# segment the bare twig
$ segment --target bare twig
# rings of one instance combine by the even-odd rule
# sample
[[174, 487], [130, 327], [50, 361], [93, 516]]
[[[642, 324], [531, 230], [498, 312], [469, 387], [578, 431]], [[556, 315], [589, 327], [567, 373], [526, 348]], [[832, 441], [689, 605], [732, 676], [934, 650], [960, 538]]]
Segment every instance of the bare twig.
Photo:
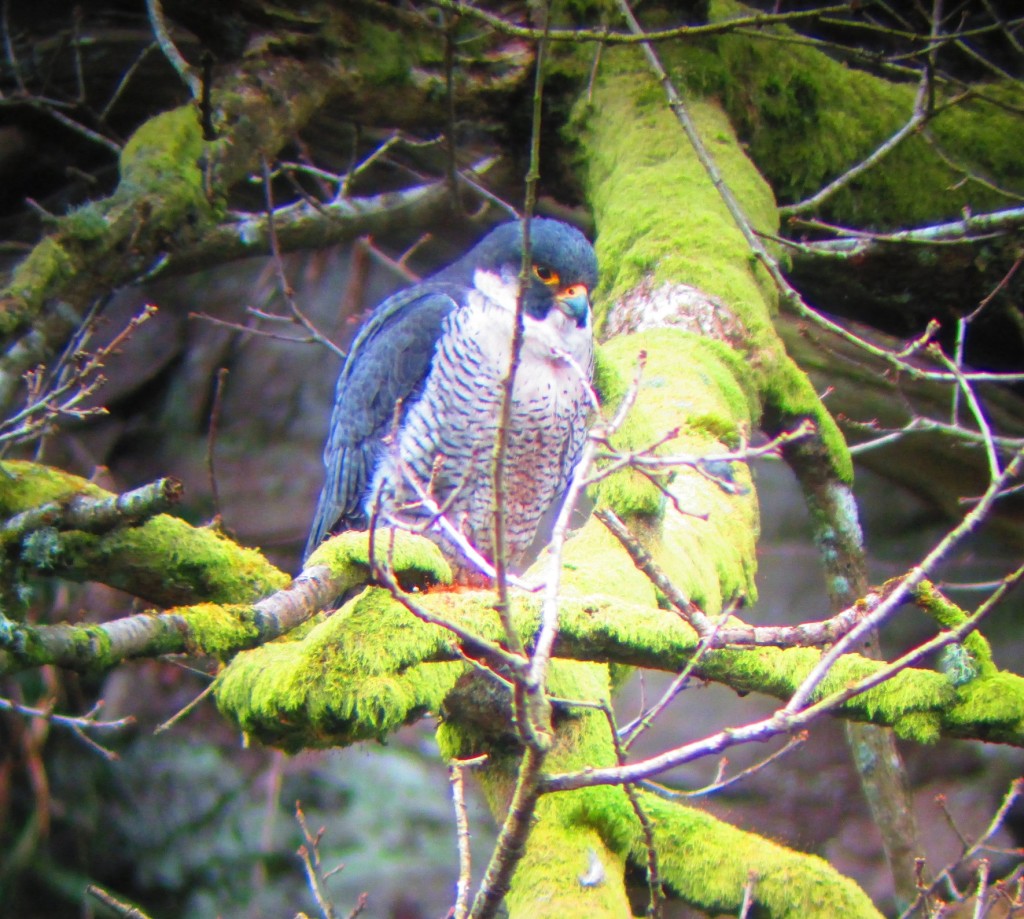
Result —
[[169, 718], [154, 728], [153, 733], [158, 734], [162, 733], [168, 730], [193, 711], [206, 699], [212, 695], [217, 685], [212, 680], [209, 685], [205, 688], [194, 698]]
[[744, 889], [743, 897], [739, 913], [738, 914], [738, 919], [747, 919], [754, 904], [754, 892], [756, 888], [757, 878], [756, 872], [750, 870]]
[[533, 745], [527, 745], [520, 761], [515, 788], [502, 826], [483, 880], [474, 900], [470, 915], [471, 919], [491, 919], [509, 890], [512, 876], [523, 855], [540, 792], [540, 780], [544, 754]]
[[314, 835], [310, 830], [300, 803], [297, 800], [295, 808], [296, 819], [301, 828], [305, 842], [298, 848], [297, 853], [303, 865], [309, 887], [324, 919], [336, 919], [337, 915], [334, 907], [325, 889], [326, 876], [324, 872], [319, 847], [325, 829], [321, 827]]
[[216, 374], [213, 397], [210, 414], [206, 456], [207, 460], [207, 469], [213, 505], [214, 517], [214, 526], [220, 528], [222, 521], [222, 513], [216, 469], [216, 442], [218, 433], [223, 392], [229, 372], [228, 367], [221, 367]]
[[288, 280], [277, 235], [270, 168], [266, 157], [261, 157], [266, 203], [266, 220], [271, 251], [279, 282], [279, 288], [287, 304], [294, 321], [304, 329], [313, 340], [328, 347], [340, 358], [345, 359], [345, 352], [337, 346], [317, 328], [299, 308], [295, 300], [293, 288]]
[[[927, 904], [930, 898], [941, 885], [949, 883], [955, 871], [962, 865], [968, 862], [979, 853], [988, 849], [988, 841], [1000, 830], [1011, 807], [1024, 791], [1024, 779], [1018, 778], [1012, 782], [999, 807], [985, 829], [973, 842], [967, 843], [960, 857], [940, 870], [931, 882], [926, 884], [922, 877], [918, 881], [918, 897], [901, 914], [899, 919], [908, 919], [923, 905]], [[979, 884], [979, 903], [983, 900], [981, 884]], [[924, 863], [922, 859], [920, 866], [923, 874]]]
[[86, 888], [86, 893], [105, 905], [123, 919], [151, 919], [149, 915], [132, 905], [116, 898], [107, 891], [97, 885], [90, 884]]
[[782, 714], [793, 715], [805, 707], [836, 660], [856, 647], [859, 642], [889, 619], [910, 594], [951, 551], [957, 545], [984, 520], [1006, 484], [1016, 478], [1024, 461], [1024, 451], [1017, 454], [1000, 475], [995, 477], [978, 503], [908, 574], [903, 577], [889, 594], [849, 632], [826, 652], [794, 693]]
[[42, 709], [20, 704], [4, 698], [0, 698], [0, 711], [9, 711], [28, 717], [41, 719], [47, 723], [70, 729], [72, 733], [88, 746], [110, 761], [119, 759], [119, 755], [93, 740], [86, 732], [91, 731], [118, 731], [135, 724], [136, 719], [130, 716], [112, 721], [97, 720], [97, 716], [103, 705], [102, 700], [83, 716], [56, 715], [50, 706]]
[[[877, 598], [870, 596], [860, 605], [850, 606], [826, 620], [783, 626], [749, 625], [738, 620], [728, 625], [711, 622], [703, 611], [679, 591], [652, 557], [611, 509], [601, 508], [594, 513], [621, 543], [639, 570], [645, 574], [710, 648], [730, 646], [767, 646], [794, 647], [830, 644], [845, 635], [861, 621], [875, 606]], [[734, 608], [730, 607], [724, 612], [727, 617], [733, 616]]]
[[774, 24], [783, 24], [818, 18], [827, 13], [840, 13], [848, 11], [848, 4], [836, 4], [816, 9], [774, 14], [758, 14], [736, 17], [724, 22], [701, 25], [690, 25], [650, 32], [641, 38], [630, 32], [617, 32], [609, 30], [541, 28], [532, 28], [518, 25], [483, 9], [458, 0], [428, 0], [434, 5], [442, 9], [484, 22], [499, 33], [525, 40], [538, 42], [547, 38], [552, 41], [585, 42], [605, 42], [609, 44], [634, 44], [644, 41], [656, 42], [679, 38], [728, 33], [744, 27], [759, 28]]
[[453, 803], [455, 812], [459, 863], [459, 873], [456, 888], [456, 900], [452, 913], [452, 919], [466, 919], [469, 907], [469, 895], [471, 876], [470, 830], [465, 798], [464, 781], [464, 770], [481, 764], [487, 759], [482, 756], [469, 760], [456, 760], [449, 764], [449, 776], [452, 789]]
[[751, 777], [800, 747], [807, 741], [809, 735], [806, 730], [788, 739], [782, 747], [748, 767], [730, 776], [725, 776], [725, 769], [728, 765], [728, 760], [723, 758], [719, 765], [718, 772], [714, 781], [703, 787], [687, 791], [671, 789], [652, 781], [645, 781], [639, 784], [646, 790], [670, 800], [689, 799], [708, 796], [719, 792]]
[[544, 783], [544, 791], [553, 792], [591, 786], [637, 782], [705, 756], [716, 754], [737, 745], [763, 741], [780, 734], [787, 734], [802, 728], [824, 713], [833, 711], [847, 701], [888, 680], [920, 659], [947, 645], [962, 642], [1009, 591], [1024, 579], [1024, 564], [1003, 580], [1000, 588], [959, 625], [918, 646], [891, 663], [879, 668], [872, 674], [798, 711], [788, 712], [782, 708], [766, 718], [738, 727], [729, 727], [701, 739], [621, 768], [598, 768], [548, 777]]
[[[643, 832], [647, 862], [647, 882], [649, 894], [649, 904], [646, 915], [655, 919], [661, 918], [664, 895], [655, 843], [653, 826], [642, 806], [634, 785], [626, 783], [623, 788]], [[626, 763], [626, 750], [621, 741], [621, 732], [617, 726], [614, 712], [609, 704], [602, 704], [601, 709], [607, 720], [610, 734], [615, 750], [617, 763], [620, 767]]]
[[[929, 104], [931, 89], [931, 71], [927, 69], [922, 72], [912, 110], [911, 116], [907, 122], [869, 155], [812, 196], [802, 201], [779, 208], [780, 214], [787, 215], [799, 214], [814, 210], [837, 192], [846, 187], [861, 175], [875, 166], [898, 147], [906, 138], [918, 132], [925, 123], [938, 112]], [[954, 105], [969, 94], [964, 93], [947, 104]]]
[[158, 308], [148, 303], [111, 342], [90, 354], [81, 350], [90, 331], [91, 317], [82, 324], [78, 335], [51, 373], [41, 366], [25, 374], [28, 391], [24, 407], [0, 421], [0, 449], [12, 444], [29, 442], [39, 437], [62, 416], [81, 418], [106, 413], [102, 407], [90, 407], [82, 405], [105, 381], [101, 374], [105, 361], [119, 350], [137, 328], [155, 314]]
[[193, 99], [199, 100], [202, 93], [202, 82], [195, 72], [193, 67], [186, 61], [171, 38], [164, 14], [161, 0], [146, 0], [147, 11], [156, 40], [162, 52], [187, 87]]
[[128, 69], [124, 72], [106, 104], [98, 116], [99, 122], [106, 122], [111, 112], [125, 91], [137, 72], [139, 68], [153, 51], [159, 48], [159, 44], [154, 41], [142, 50]]
[[[536, 46], [535, 76], [531, 125], [530, 163], [527, 173], [522, 222], [522, 255], [511, 342], [509, 366], [501, 387], [498, 417], [492, 461], [493, 513], [493, 544], [497, 599], [496, 608], [504, 626], [510, 651], [523, 653], [522, 644], [511, 623], [511, 609], [508, 591], [505, 511], [507, 506], [505, 462], [508, 450], [513, 404], [513, 394], [525, 334], [524, 319], [525, 292], [531, 278], [531, 248], [530, 229], [540, 175], [539, 164], [544, 73], [548, 44], [542, 35]], [[545, 35], [549, 28], [549, 3], [538, 4]], [[536, 727], [526, 719], [518, 728], [528, 734]]]

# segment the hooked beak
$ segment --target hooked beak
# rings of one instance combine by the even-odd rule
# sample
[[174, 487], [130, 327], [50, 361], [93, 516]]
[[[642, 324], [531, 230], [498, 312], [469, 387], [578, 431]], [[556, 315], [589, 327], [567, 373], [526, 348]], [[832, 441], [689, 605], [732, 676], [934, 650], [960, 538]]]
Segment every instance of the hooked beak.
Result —
[[567, 316], [575, 320], [578, 326], [586, 325], [586, 319], [590, 304], [587, 287], [582, 284], [576, 284], [562, 290], [555, 297], [556, 306]]

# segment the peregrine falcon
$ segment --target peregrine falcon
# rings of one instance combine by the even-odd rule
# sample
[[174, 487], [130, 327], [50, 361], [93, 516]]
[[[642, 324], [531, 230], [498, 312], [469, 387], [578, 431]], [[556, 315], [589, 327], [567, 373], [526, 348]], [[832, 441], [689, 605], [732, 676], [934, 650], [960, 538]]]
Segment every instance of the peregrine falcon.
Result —
[[[419, 529], [440, 546], [459, 576], [473, 577], [474, 568], [440, 524], [440, 515], [489, 561], [493, 555], [493, 456], [504, 382], [509, 371], [523, 247], [521, 222], [499, 225], [463, 257], [430, 278], [388, 298], [375, 309], [357, 335], [339, 377], [324, 458], [326, 477], [306, 548], [306, 556], [330, 533], [367, 528], [370, 522]], [[511, 420], [504, 467], [507, 560], [512, 571], [520, 569], [545, 512], [562, 498], [585, 438], [593, 360], [593, 330], [589, 296], [598, 281], [595, 250], [578, 230], [556, 220], [534, 218], [530, 224], [531, 275], [523, 293], [523, 340], [512, 395]]]

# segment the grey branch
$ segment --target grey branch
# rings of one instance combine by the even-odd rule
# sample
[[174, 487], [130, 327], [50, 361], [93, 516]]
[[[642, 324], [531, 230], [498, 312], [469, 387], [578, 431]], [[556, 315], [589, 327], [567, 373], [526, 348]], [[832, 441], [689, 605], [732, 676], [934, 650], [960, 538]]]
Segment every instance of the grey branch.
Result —
[[164, 478], [120, 495], [98, 498], [85, 495], [77, 495], [65, 501], [51, 502], [16, 515], [0, 526], [0, 537], [20, 539], [29, 533], [46, 528], [61, 530], [77, 530], [93, 533], [104, 533], [120, 525], [135, 525], [170, 508], [181, 498], [182, 484], [174, 478]]

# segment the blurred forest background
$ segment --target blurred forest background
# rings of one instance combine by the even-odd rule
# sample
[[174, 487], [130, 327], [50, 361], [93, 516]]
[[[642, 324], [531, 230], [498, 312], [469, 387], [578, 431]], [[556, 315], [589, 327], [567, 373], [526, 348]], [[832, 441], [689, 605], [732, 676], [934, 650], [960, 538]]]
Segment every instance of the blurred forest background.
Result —
[[[36, 459], [121, 493], [171, 475], [184, 487], [174, 513], [197, 525], [214, 525], [294, 575], [322, 479], [321, 453], [341, 357], [365, 310], [391, 292], [447, 263], [494, 225], [522, 209], [532, 124], [537, 37], [502, 31], [488, 16], [533, 30], [535, 5], [444, 2], [283, 3], [114, 0], [3, 2], [0, 65], [0, 251], [6, 275], [0, 390], [8, 422], [0, 430], [5, 459]], [[1011, 0], [836, 4], [806, 2], [636, 4], [647, 30], [757, 13], [796, 17], [774, 24], [665, 40], [694, 52], [677, 71], [688, 93], [715, 97], [782, 206], [793, 206], [902, 136], [822, 203], [783, 218], [785, 275], [807, 302], [893, 353], [927, 332], [959, 366], [1007, 376], [977, 387], [999, 451], [1018, 451], [1024, 431], [1024, 271], [1024, 88], [1024, 16]], [[427, 718], [378, 744], [288, 755], [242, 740], [208, 700], [168, 723], [208, 687], [217, 661], [170, 655], [81, 674], [53, 666], [0, 674], [0, 915], [110, 916], [84, 889], [96, 883], [157, 916], [271, 917], [317, 912], [296, 850], [304, 841], [295, 802], [316, 830], [324, 865], [345, 864], [327, 886], [341, 916], [368, 894], [364, 916], [410, 919], [447, 914], [459, 868], [448, 779]], [[784, 306], [776, 327], [858, 452], [856, 485], [873, 584], [903, 573], [935, 544], [986, 487], [986, 449], [934, 423], [951, 420], [952, 389], [899, 372]], [[898, 915], [897, 894], [839, 722], [824, 719], [796, 751], [696, 803], [731, 823], [825, 859], [863, 886], [882, 911]], [[142, 228], [109, 250], [90, 204], [125, 192], [127, 141], [154, 116], [182, 105], [220, 152], [206, 160], [208, 183], [223, 195], [224, 238], [177, 215], [153, 229], [148, 214], [117, 214]], [[927, 879], [959, 857], [987, 828], [1023, 763], [1019, 747], [943, 739], [932, 745], [902, 744]], [[791, 624], [826, 617], [829, 601], [801, 491], [777, 456], [753, 464], [761, 508], [759, 600], [747, 621]], [[580, 166], [588, 136], [571, 111], [602, 64], [599, 42], [554, 44], [546, 73], [537, 210], [596, 231]], [[940, 571], [951, 596], [969, 607], [1018, 564], [1024, 542], [1020, 498], [1010, 495]], [[692, 686], [636, 752], [641, 755], [774, 710], [773, 700], [711, 683]], [[106, 584], [33, 576], [23, 614], [30, 622], [104, 622], [147, 607]], [[26, 391], [79, 371], [82, 353], [102, 353], [102, 383], [78, 400], [25, 422]], [[1020, 598], [1010, 597], [985, 625], [998, 666], [1021, 670]], [[1024, 809], [1011, 806], [992, 839], [991, 876], [1020, 880]], [[82, 237], [81, 259], [45, 281], [22, 269], [52, 234]], [[242, 75], [266, 91], [262, 123], [221, 122], [220, 97]], [[625, 29], [617, 4], [554, 3], [557, 28]], [[269, 206], [306, 208], [310, 226], [292, 232], [282, 211], [276, 258], [264, 231], [250, 247], [244, 226], [258, 224]], [[629, 720], [671, 680], [663, 674], [634, 675], [616, 700], [620, 719]], [[469, 785], [474, 865], [484, 866], [496, 832], [484, 802]], [[926, 617], [907, 615], [882, 634], [887, 659], [931, 635]], [[101, 722], [134, 721], [116, 730], [70, 728], [20, 708], [82, 715], [102, 699]], [[714, 784], [719, 761], [708, 757], [659, 777], [680, 789]], [[881, 94], [844, 110], [862, 84], [839, 85], [836, 73], [903, 88], [909, 109]], [[344, 58], [350, 73], [319, 94], [298, 87], [330, 55]], [[729, 771], [745, 770], [785, 743], [730, 750]], [[945, 169], [943, 196], [918, 185], [917, 170]], [[319, 205], [351, 199], [343, 219], [315, 221]], [[816, 83], [805, 74], [812, 53], [837, 65]], [[18, 320], [30, 285], [38, 282], [39, 312]], [[958, 867], [958, 884], [970, 889], [978, 863]], [[974, 106], [954, 127], [944, 117], [956, 106]], [[119, 338], [148, 303], [157, 311]], [[175, 167], [169, 162], [159, 179], [174, 191]], [[820, 161], [794, 141], [811, 137]], [[667, 916], [704, 914], [669, 904]], [[654, 82], [648, 105], [666, 105]]]

